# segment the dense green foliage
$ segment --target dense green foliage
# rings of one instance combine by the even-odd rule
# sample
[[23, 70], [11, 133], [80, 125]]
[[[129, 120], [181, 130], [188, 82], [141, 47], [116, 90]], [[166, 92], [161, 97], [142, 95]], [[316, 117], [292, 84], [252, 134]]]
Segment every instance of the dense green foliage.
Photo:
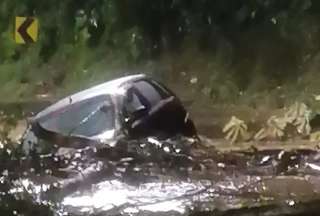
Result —
[[[0, 80], [3, 95], [13, 92], [18, 96], [25, 96], [31, 87], [36, 91], [35, 83], [46, 81], [47, 88], [59, 86], [74, 88], [75, 83], [88, 83], [107, 78], [116, 74], [115, 71], [128, 69], [132, 71], [143, 68], [155, 73], [176, 74], [182, 72], [199, 77], [200, 85], [212, 98], [237, 97], [238, 91], [264, 91], [283, 84], [299, 84], [303, 89], [306, 82], [318, 89], [316, 84], [310, 84], [310, 76], [314, 80], [313, 75], [307, 75], [301, 80], [301, 74], [314, 73], [320, 46], [320, 12], [320, 2], [316, 0], [161, 0], [154, 1], [144, 0], [17, 0], [1, 0], [0, 5], [0, 34], [2, 42], [0, 44]], [[40, 37], [38, 43], [26, 45], [15, 45], [12, 34], [15, 15], [38, 17], [40, 24]], [[16, 84], [21, 85], [17, 91]]]

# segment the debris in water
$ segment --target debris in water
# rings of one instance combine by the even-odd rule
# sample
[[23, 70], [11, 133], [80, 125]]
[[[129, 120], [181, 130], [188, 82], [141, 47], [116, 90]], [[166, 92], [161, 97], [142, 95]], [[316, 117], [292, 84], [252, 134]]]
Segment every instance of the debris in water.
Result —
[[292, 207], [293, 206], [295, 205], [295, 201], [293, 200], [287, 200], [287, 204]]
[[232, 116], [229, 122], [225, 125], [223, 129], [223, 133], [226, 133], [225, 139], [231, 141], [231, 143], [235, 143], [236, 141], [240, 139], [244, 140], [247, 139], [249, 134], [248, 134], [247, 130], [248, 128], [244, 121], [234, 116]]
[[285, 117], [288, 122], [292, 124], [296, 127], [298, 133], [301, 134], [305, 135], [309, 135], [311, 131], [310, 120], [311, 115], [312, 111], [308, 108], [306, 104], [297, 102], [296, 103], [289, 107], [288, 111], [285, 113]]
[[268, 119], [267, 124], [267, 125], [257, 132], [254, 137], [255, 140], [272, 139], [276, 139], [284, 137], [285, 134], [284, 131], [287, 125], [286, 119], [277, 117], [278, 116], [272, 116]]
[[306, 163], [306, 165], [312, 169], [319, 171], [320, 171], [320, 166], [316, 165], [317, 164]]
[[225, 168], [227, 166], [223, 163], [219, 163], [216, 165], [220, 168]]
[[270, 160], [271, 158], [271, 156], [267, 155], [269, 156], [264, 156], [261, 161], [260, 164], [264, 164]]

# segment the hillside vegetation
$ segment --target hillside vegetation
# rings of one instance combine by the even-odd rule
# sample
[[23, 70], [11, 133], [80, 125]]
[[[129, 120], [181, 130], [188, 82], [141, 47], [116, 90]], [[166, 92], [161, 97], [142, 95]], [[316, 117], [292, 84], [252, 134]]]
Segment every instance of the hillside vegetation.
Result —
[[[0, 5], [0, 90], [0, 97], [4, 100], [24, 99], [36, 94], [51, 92], [65, 93], [109, 79], [124, 73], [134, 73], [143, 71], [168, 82], [180, 80], [179, 84], [192, 80], [196, 82], [192, 89], [214, 103], [244, 103], [254, 107], [266, 101], [272, 106], [279, 107], [300, 98], [304, 100], [320, 93], [318, 82], [320, 78], [318, 74], [320, 57], [319, 53], [320, 41], [320, 2], [316, 0], [161, 0], [154, 1], [142, 0], [16, 0], [1, 0]], [[39, 39], [35, 44], [17, 45], [13, 39], [14, 23], [15, 16], [32, 16], [38, 18], [40, 23]]]

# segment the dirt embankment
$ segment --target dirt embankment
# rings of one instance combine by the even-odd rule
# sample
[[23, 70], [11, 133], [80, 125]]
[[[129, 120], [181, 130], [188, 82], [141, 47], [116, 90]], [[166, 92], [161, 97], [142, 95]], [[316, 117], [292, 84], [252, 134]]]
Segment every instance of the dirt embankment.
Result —
[[230, 120], [231, 116], [236, 116], [248, 123], [251, 130], [256, 130], [264, 124], [270, 116], [280, 112], [278, 109], [274, 109], [263, 106], [259, 107], [253, 108], [247, 105], [223, 104], [216, 103], [202, 92], [194, 85], [186, 82], [182, 80], [182, 82], [175, 83], [169, 82], [168, 84], [173, 91], [179, 96], [189, 112], [191, 117], [194, 121], [200, 134], [204, 135], [211, 138], [223, 138], [222, 129], [226, 123]]
[[[308, 137], [297, 135], [295, 132], [284, 139], [275, 139], [271, 140], [257, 141], [250, 139], [246, 142], [237, 142], [232, 144], [224, 139], [225, 135], [223, 132], [223, 128], [233, 115], [245, 122], [251, 135], [256, 134], [259, 130], [265, 126], [271, 116], [281, 116], [284, 112], [284, 106], [280, 107], [273, 104], [269, 104], [269, 101], [261, 101], [261, 103], [256, 102], [257, 105], [242, 103], [220, 103], [211, 98], [202, 91], [202, 87], [200, 87], [196, 77], [186, 78], [186, 75], [182, 75], [169, 80], [167, 84], [181, 99], [185, 105], [196, 125], [199, 134], [202, 135], [205, 145], [214, 146], [222, 151], [251, 151], [257, 148], [259, 150], [266, 150], [275, 149], [288, 151], [298, 149], [303, 149], [314, 150], [319, 149], [319, 141], [317, 140], [310, 141]], [[312, 132], [318, 131], [319, 124], [318, 125]]]

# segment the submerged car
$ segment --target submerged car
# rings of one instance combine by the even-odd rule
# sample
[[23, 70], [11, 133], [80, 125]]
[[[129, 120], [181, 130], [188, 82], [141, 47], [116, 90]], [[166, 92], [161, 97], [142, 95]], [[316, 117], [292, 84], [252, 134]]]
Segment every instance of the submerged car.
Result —
[[192, 121], [188, 118], [188, 114], [181, 102], [174, 93], [165, 86], [145, 75], [141, 74], [128, 76], [113, 80], [93, 87], [67, 97], [50, 106], [29, 119], [29, 125], [28, 129], [23, 137], [23, 150], [29, 151], [35, 147], [39, 140], [44, 140], [57, 145], [69, 145], [74, 146], [81, 145], [87, 145], [91, 143], [109, 144], [122, 138], [137, 139], [149, 136], [171, 136], [179, 134], [190, 137], [196, 136], [196, 130]]

